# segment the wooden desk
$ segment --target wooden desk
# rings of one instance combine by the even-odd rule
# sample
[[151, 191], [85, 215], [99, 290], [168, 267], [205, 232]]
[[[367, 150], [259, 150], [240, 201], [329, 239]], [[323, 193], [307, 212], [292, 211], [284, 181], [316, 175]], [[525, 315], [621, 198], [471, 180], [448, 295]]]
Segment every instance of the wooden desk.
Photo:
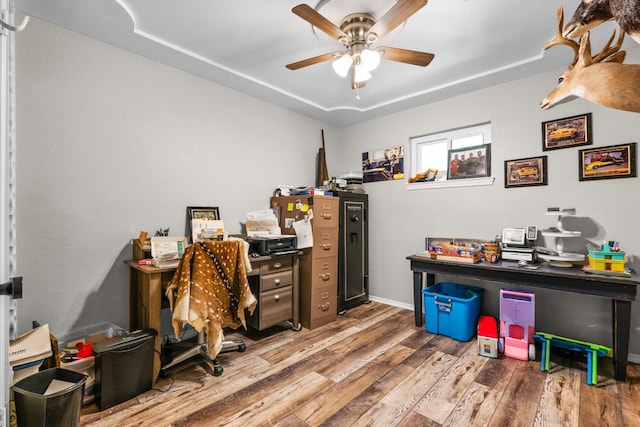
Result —
[[563, 268], [551, 267], [545, 264], [537, 264], [538, 269], [527, 269], [520, 267], [514, 262], [499, 262], [495, 264], [482, 263], [470, 264], [435, 260], [422, 256], [413, 255], [408, 256], [413, 274], [413, 294], [416, 326], [423, 326], [423, 294], [423, 275], [426, 274], [426, 287], [435, 285], [435, 274], [464, 277], [560, 291], [591, 295], [611, 299], [612, 309], [613, 355], [616, 380], [625, 381], [628, 358], [631, 314], [631, 302], [636, 299], [637, 287], [640, 283], [640, 276], [633, 274], [631, 278], [623, 278], [585, 273], [578, 268]]
[[[155, 339], [155, 345], [153, 371], [153, 378], [155, 382], [162, 367], [160, 359], [161, 349], [160, 319], [162, 307], [161, 301], [164, 294], [164, 289], [173, 276], [176, 268], [159, 268], [143, 265], [138, 265], [137, 261], [130, 261], [129, 292], [130, 328], [134, 330], [147, 328], [156, 330], [158, 334]], [[252, 271], [247, 274], [251, 286], [254, 281], [261, 282], [262, 276], [273, 275], [273, 269], [268, 269], [269, 261], [287, 258], [291, 260], [292, 271], [291, 310], [290, 315], [294, 328], [299, 328], [299, 272], [298, 252], [279, 255], [251, 258]], [[254, 285], [250, 287], [258, 299], [259, 295], [254, 292]], [[248, 324], [253, 324], [250, 318], [246, 318]]]

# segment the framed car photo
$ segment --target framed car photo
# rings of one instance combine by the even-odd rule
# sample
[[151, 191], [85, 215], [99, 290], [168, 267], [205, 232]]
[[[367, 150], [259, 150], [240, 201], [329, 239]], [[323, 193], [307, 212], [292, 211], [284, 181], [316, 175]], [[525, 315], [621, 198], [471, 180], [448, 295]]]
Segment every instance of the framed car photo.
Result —
[[563, 118], [545, 122], [542, 123], [542, 139], [544, 151], [592, 144], [591, 113], [587, 113], [581, 115]]
[[636, 142], [633, 143], [579, 150], [579, 180], [584, 181], [596, 179], [625, 178], [637, 176], [636, 154]]
[[505, 177], [505, 188], [510, 188], [530, 186], [539, 186], [548, 184], [547, 171], [547, 156], [535, 157], [505, 161], [504, 169]]

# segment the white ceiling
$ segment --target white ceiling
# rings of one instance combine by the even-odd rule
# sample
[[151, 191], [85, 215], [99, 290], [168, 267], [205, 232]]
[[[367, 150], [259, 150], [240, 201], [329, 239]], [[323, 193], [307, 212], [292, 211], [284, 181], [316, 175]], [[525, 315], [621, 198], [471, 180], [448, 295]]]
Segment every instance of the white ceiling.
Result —
[[[384, 60], [356, 98], [356, 92], [350, 88], [350, 81], [336, 76], [329, 61], [294, 71], [285, 68], [286, 64], [342, 49], [342, 45], [291, 12], [301, 0], [15, 0], [18, 21], [23, 13], [156, 60], [333, 125], [342, 127], [459, 94], [568, 65], [573, 53], [566, 47], [555, 47], [543, 53], [541, 46], [554, 37], [557, 28], [556, 11], [562, 5], [565, 10], [565, 22], [573, 13], [580, 0], [432, 0], [404, 23], [374, 44], [434, 53], [436, 57], [428, 67], [422, 67]], [[357, 12], [368, 12], [378, 19], [394, 4], [395, 0], [312, 0], [308, 4], [339, 27], [343, 16]], [[613, 27], [607, 24], [593, 31], [592, 40], [595, 49], [607, 39]], [[549, 81], [550, 91], [556, 81]]]

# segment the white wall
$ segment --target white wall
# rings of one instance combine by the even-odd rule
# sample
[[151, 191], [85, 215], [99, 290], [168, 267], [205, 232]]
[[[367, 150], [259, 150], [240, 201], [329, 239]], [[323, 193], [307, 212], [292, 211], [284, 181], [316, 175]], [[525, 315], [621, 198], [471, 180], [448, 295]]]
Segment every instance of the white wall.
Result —
[[269, 208], [269, 198], [278, 184], [307, 185], [315, 181], [315, 161], [324, 128], [329, 162], [338, 157], [339, 131], [327, 125], [66, 30], [34, 19], [17, 38], [17, 207], [18, 273], [24, 277], [24, 297], [19, 303], [19, 331], [30, 329], [32, 320], [49, 323], [53, 334], [63, 334], [77, 328], [108, 321], [128, 328], [128, 268], [123, 261], [131, 258], [130, 239], [144, 229], [150, 232], [169, 227], [173, 235], [184, 235], [187, 206], [218, 206], [229, 232], [239, 233], [247, 211]]
[[[543, 214], [548, 206], [575, 207], [579, 215], [567, 221], [566, 228], [584, 231], [576, 246], [608, 239], [619, 240], [626, 251], [634, 255], [631, 265], [639, 269], [640, 235], [637, 224], [639, 178], [578, 182], [578, 148], [542, 152], [541, 122], [592, 111], [595, 146], [637, 141], [640, 127], [637, 114], [610, 110], [579, 99], [544, 112], [537, 105], [558, 79], [553, 72], [446, 100], [341, 130], [34, 19], [17, 38], [18, 170], [18, 270], [25, 278], [24, 298], [19, 304], [19, 330], [28, 330], [32, 319], [50, 323], [54, 333], [62, 334], [79, 327], [106, 321], [128, 325], [128, 275], [124, 260], [130, 257], [130, 239], [141, 231], [168, 227], [180, 235], [184, 230], [186, 205], [217, 205], [231, 232], [238, 232], [246, 211], [268, 207], [268, 199], [277, 184], [311, 185], [315, 178], [315, 155], [320, 144], [320, 130], [324, 127], [330, 171], [360, 170], [361, 152], [404, 144], [409, 164], [409, 137], [487, 121], [493, 124], [492, 175], [497, 178], [493, 186], [407, 191], [405, 181], [366, 184], [370, 202], [370, 283], [372, 296], [407, 306], [412, 304], [411, 276], [406, 256], [422, 249], [426, 236], [453, 236], [491, 239], [505, 227], [535, 224], [544, 229], [556, 220]], [[538, 329], [611, 345], [610, 301], [571, 294], [536, 292]], [[543, 155], [549, 156], [549, 186], [504, 189], [504, 160]], [[638, 303], [632, 305], [631, 352], [640, 355], [640, 324]], [[497, 315], [499, 284], [476, 283], [486, 288], [485, 311]], [[627, 62], [639, 62], [637, 50]]]
[[[424, 249], [424, 237], [460, 237], [492, 239], [507, 227], [522, 227], [532, 224], [542, 229], [556, 224], [556, 218], [544, 215], [547, 207], [575, 207], [578, 215], [564, 219], [566, 229], [583, 231], [583, 237], [567, 243], [567, 250], [585, 252], [587, 242], [600, 243], [604, 240], [619, 240], [624, 250], [633, 255], [631, 266], [640, 270], [640, 230], [638, 226], [640, 178], [578, 182], [578, 151], [579, 147], [542, 151], [541, 122], [589, 112], [593, 113], [593, 146], [603, 146], [640, 141], [640, 122], [638, 114], [605, 108], [580, 99], [543, 111], [538, 104], [557, 82], [558, 73], [548, 73], [435, 103], [343, 129], [342, 168], [358, 168], [362, 152], [400, 145], [406, 146], [405, 166], [410, 163], [409, 137], [422, 135], [488, 121], [492, 122], [491, 170], [496, 182], [492, 186], [408, 191], [406, 181], [366, 183], [370, 204], [370, 292], [376, 297], [412, 304], [412, 278], [406, 256]], [[536, 291], [537, 329], [611, 346], [610, 301], [576, 294]], [[548, 155], [549, 186], [504, 189], [504, 160]], [[486, 288], [484, 305], [487, 312], [498, 316], [499, 290], [502, 285], [467, 281]], [[637, 301], [632, 306], [631, 353], [640, 354], [640, 311]], [[638, 63], [639, 49], [634, 49], [627, 62]]]

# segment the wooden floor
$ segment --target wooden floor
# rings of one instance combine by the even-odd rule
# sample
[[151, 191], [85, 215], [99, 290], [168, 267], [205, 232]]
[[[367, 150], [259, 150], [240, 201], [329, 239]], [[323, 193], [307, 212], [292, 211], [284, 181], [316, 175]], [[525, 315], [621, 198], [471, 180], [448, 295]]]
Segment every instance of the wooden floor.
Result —
[[242, 334], [248, 349], [243, 353], [231, 352], [219, 356], [225, 370], [222, 376], [212, 377], [209, 366], [197, 358], [174, 367], [167, 378], [159, 380], [153, 389], [131, 400], [101, 412], [92, 404], [82, 409], [81, 424], [87, 426], [360, 426], [580, 426], [640, 426], [640, 365], [629, 365], [627, 382], [615, 382], [610, 359], [601, 363], [597, 386], [586, 385], [585, 363], [558, 352], [553, 355], [550, 373], [541, 372], [539, 362], [526, 362], [508, 358], [492, 359], [477, 355], [475, 340], [465, 343], [434, 335], [414, 326], [413, 312], [373, 302], [350, 310], [333, 323], [311, 331], [304, 329], [298, 332], [279, 327], [264, 333]]

